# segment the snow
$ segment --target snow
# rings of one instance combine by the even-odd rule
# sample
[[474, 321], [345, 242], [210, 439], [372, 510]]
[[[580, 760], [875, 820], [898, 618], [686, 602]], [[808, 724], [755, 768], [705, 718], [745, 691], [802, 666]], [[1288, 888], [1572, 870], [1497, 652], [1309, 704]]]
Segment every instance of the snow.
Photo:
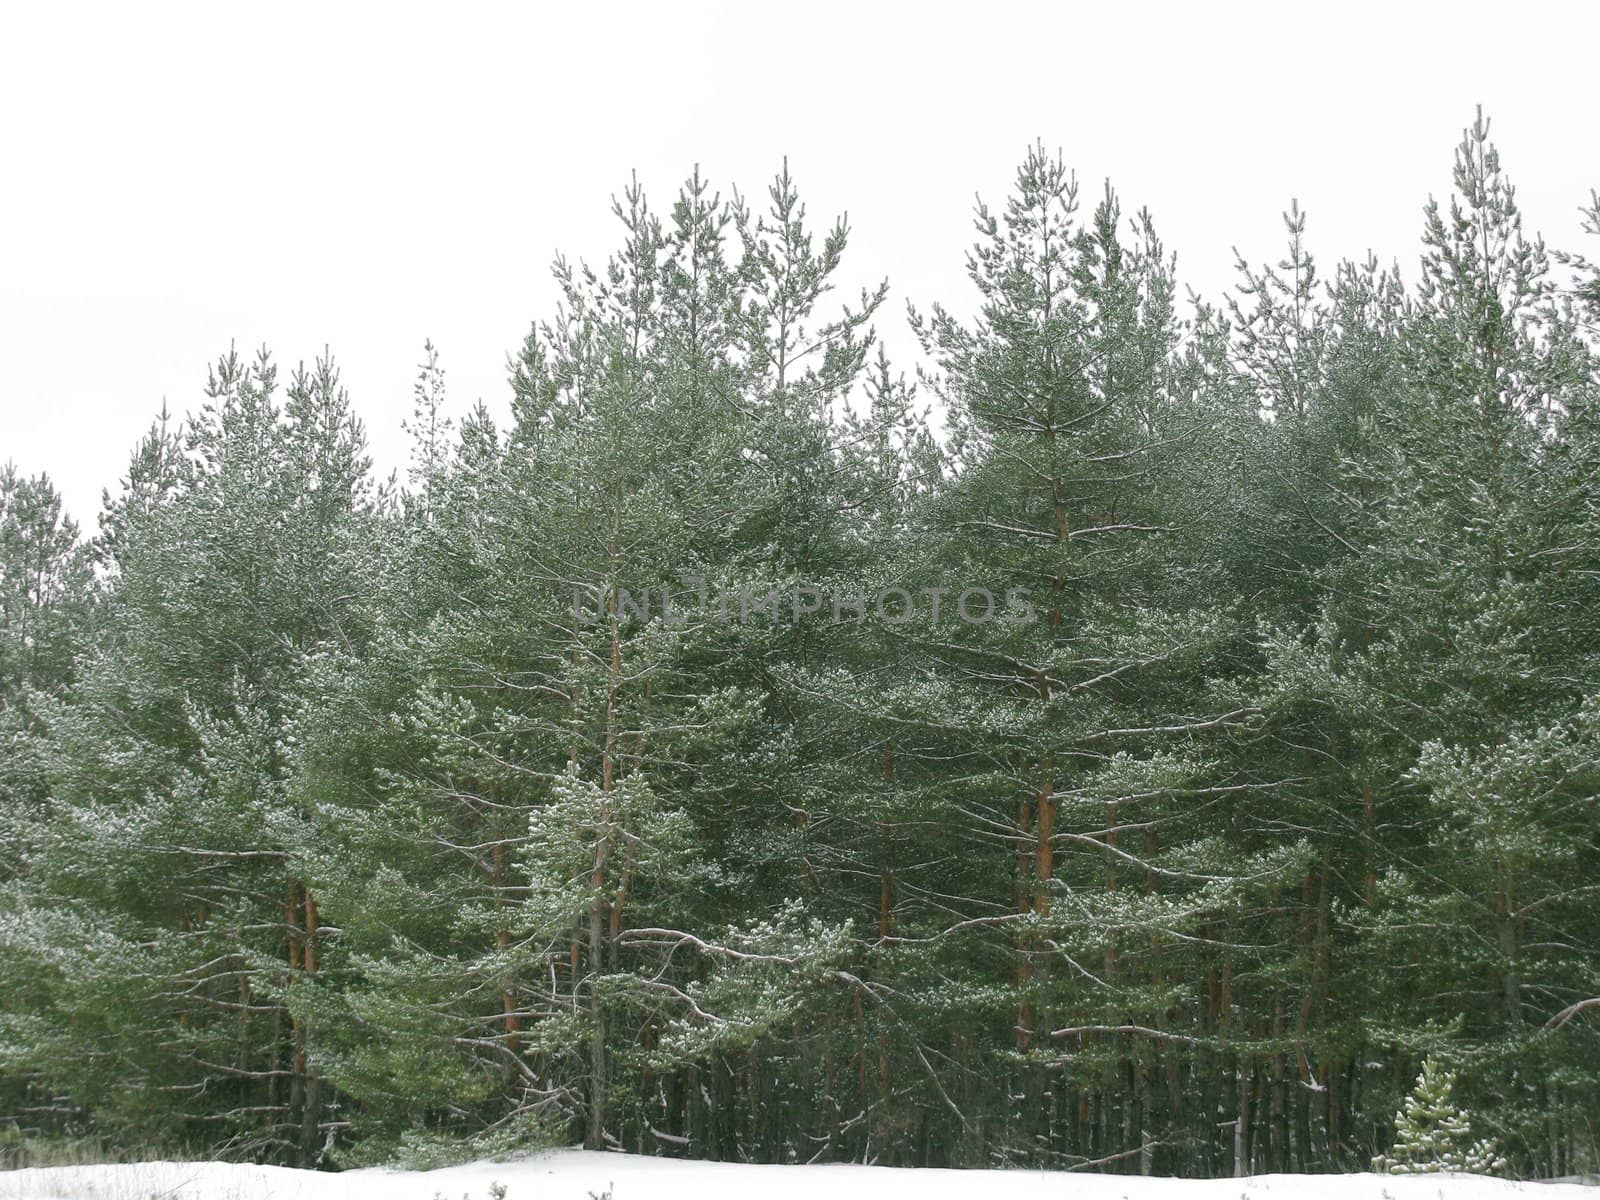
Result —
[[155, 1163], [27, 1169], [0, 1173], [0, 1200], [457, 1200], [491, 1200], [491, 1185], [505, 1185], [505, 1200], [602, 1200], [608, 1190], [613, 1200], [807, 1200], [820, 1195], [832, 1200], [967, 1200], [989, 1196], [1012, 1200], [1518, 1200], [1598, 1200], [1595, 1189], [1576, 1184], [1520, 1183], [1475, 1176], [1283, 1175], [1202, 1181], [1031, 1171], [905, 1169], [849, 1165], [779, 1166], [708, 1163], [564, 1150], [506, 1162], [482, 1162], [424, 1172], [371, 1169], [336, 1174], [223, 1163]]

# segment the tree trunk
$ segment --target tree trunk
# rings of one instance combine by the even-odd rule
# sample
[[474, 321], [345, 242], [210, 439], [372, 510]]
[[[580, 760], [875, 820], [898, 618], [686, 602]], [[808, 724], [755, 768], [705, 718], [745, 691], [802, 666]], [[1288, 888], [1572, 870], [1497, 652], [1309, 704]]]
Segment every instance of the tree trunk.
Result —
[[[300, 1123], [300, 1150], [302, 1166], [314, 1166], [320, 1154], [317, 1143], [320, 1124], [321, 1082], [316, 1070], [309, 1065], [309, 1049], [313, 1036], [313, 1019], [307, 1017], [303, 1023], [303, 1041], [300, 1066], [305, 1078], [304, 1100]], [[317, 902], [313, 893], [305, 888], [303, 897], [304, 931], [303, 967], [309, 983], [318, 973], [320, 956], [318, 942], [320, 925]]]

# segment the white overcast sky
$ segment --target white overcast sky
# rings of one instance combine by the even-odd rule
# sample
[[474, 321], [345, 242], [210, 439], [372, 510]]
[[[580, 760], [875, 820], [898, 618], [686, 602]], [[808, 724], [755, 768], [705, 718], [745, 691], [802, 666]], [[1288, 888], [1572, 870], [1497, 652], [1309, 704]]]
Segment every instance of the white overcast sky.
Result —
[[0, 457], [52, 477], [86, 527], [165, 397], [177, 414], [200, 405], [207, 364], [230, 345], [270, 347], [285, 370], [331, 346], [382, 470], [404, 466], [412, 383], [425, 337], [439, 347], [454, 410], [481, 398], [505, 411], [504, 357], [555, 302], [547, 266], [558, 251], [600, 263], [616, 242], [608, 201], [636, 169], [659, 210], [697, 162], [713, 181], [757, 198], [785, 155], [818, 224], [847, 209], [855, 235], [845, 270], [852, 289], [886, 275], [893, 290], [879, 327], [909, 368], [904, 302], [971, 308], [964, 264], [974, 195], [1001, 202], [1029, 144], [1063, 149], [1091, 201], [1109, 176], [1129, 211], [1149, 206], [1187, 284], [1213, 297], [1233, 282], [1233, 246], [1256, 262], [1281, 250], [1280, 214], [1295, 197], [1309, 213], [1309, 242], [1324, 267], [1367, 251], [1414, 265], [1423, 201], [1448, 189], [1452, 149], [1481, 101], [1531, 227], [1557, 246], [1582, 244], [1577, 208], [1600, 180], [1600, 3], [1181, 4], [685, 3], [650, 4], [222, 5], [11, 3], [0, 6]]

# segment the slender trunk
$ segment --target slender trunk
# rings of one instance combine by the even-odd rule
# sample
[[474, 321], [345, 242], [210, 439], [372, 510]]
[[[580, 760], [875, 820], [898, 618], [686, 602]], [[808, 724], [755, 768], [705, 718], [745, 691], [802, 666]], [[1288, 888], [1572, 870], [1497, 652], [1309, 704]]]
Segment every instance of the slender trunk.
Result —
[[599, 1000], [598, 981], [601, 969], [603, 920], [600, 905], [596, 903], [590, 907], [588, 931], [589, 957], [588, 1006], [591, 1024], [590, 1059], [589, 1119], [585, 1145], [593, 1150], [603, 1149], [606, 1114], [606, 1034], [605, 1023]]
[[1041, 916], [1049, 916], [1051, 909], [1051, 888], [1054, 875], [1054, 827], [1056, 807], [1054, 795], [1053, 762], [1047, 757], [1044, 767], [1043, 778], [1036, 798], [1037, 830], [1035, 860], [1035, 911]]
[[1508, 1023], [1515, 1029], [1520, 1028], [1523, 1022], [1519, 965], [1520, 947], [1515, 915], [1511, 912], [1509, 899], [1502, 895], [1496, 920], [1497, 945], [1503, 965], [1500, 975], [1502, 998]]
[[[1033, 902], [1032, 888], [1033, 866], [1032, 862], [1034, 809], [1031, 796], [1025, 795], [1019, 812], [1017, 850], [1017, 910], [1020, 915], [1031, 911]], [[1032, 1026], [1032, 1008], [1029, 996], [1032, 970], [1028, 937], [1024, 934], [1017, 943], [1016, 983], [1019, 995], [1016, 1035], [1017, 1049], [1024, 1051], [1028, 1049]]]
[[[604, 1148], [607, 1096], [607, 1029], [599, 994], [599, 979], [605, 967], [605, 933], [607, 918], [604, 896], [612, 833], [611, 795], [615, 787], [621, 677], [620, 620], [618, 586], [613, 584], [608, 601], [610, 639], [609, 668], [601, 765], [601, 810], [598, 816], [598, 831], [590, 882], [592, 898], [588, 914], [588, 1014], [590, 1021], [590, 1078], [587, 1147], [596, 1150]], [[614, 511], [610, 555], [614, 561], [618, 553], [618, 523], [620, 519], [620, 470], [618, 474], [618, 509]]]
[[[521, 1024], [518, 1014], [514, 979], [508, 976], [501, 992], [502, 1021], [506, 1037], [506, 1046], [514, 1056], [521, 1054], [520, 1028]], [[494, 895], [493, 903], [497, 912], [505, 908], [506, 856], [504, 843], [497, 843], [492, 850], [492, 875], [491, 882]], [[497, 949], [503, 954], [510, 948], [510, 933], [507, 925], [501, 924], [497, 931], [496, 940]]]
[[[304, 1075], [305, 1087], [300, 1126], [300, 1147], [302, 1166], [313, 1166], [318, 1156], [317, 1138], [320, 1124], [321, 1082], [318, 1073], [309, 1064], [309, 1047], [314, 1035], [312, 1018], [306, 1018], [302, 1025], [304, 1041], [302, 1046], [300, 1068]], [[320, 959], [318, 939], [320, 926], [317, 902], [313, 893], [305, 888], [303, 899], [304, 931], [303, 968], [309, 983], [318, 973]]]
[[1368, 909], [1376, 908], [1378, 875], [1377, 860], [1377, 828], [1375, 798], [1372, 786], [1367, 784], [1362, 787], [1363, 815], [1363, 833], [1366, 855], [1364, 883], [1364, 895]]
[[[306, 1033], [303, 1019], [290, 1010], [291, 1049], [290, 1080], [286, 1120], [293, 1126], [298, 1123], [305, 1106]], [[288, 930], [288, 948], [289, 982], [292, 987], [303, 966], [303, 950], [304, 946], [301, 899], [298, 885], [291, 883], [285, 908], [285, 917]]]

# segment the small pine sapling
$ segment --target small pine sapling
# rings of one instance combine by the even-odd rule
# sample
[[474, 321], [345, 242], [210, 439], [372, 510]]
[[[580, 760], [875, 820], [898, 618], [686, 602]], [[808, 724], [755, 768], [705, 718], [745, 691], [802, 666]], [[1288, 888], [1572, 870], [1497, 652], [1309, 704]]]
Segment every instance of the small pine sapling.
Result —
[[1455, 1075], [1429, 1058], [1396, 1119], [1396, 1140], [1388, 1154], [1373, 1157], [1373, 1167], [1377, 1171], [1395, 1175], [1446, 1172], [1486, 1174], [1502, 1171], [1506, 1164], [1491, 1138], [1468, 1143], [1471, 1136], [1470, 1117], [1453, 1102]]

